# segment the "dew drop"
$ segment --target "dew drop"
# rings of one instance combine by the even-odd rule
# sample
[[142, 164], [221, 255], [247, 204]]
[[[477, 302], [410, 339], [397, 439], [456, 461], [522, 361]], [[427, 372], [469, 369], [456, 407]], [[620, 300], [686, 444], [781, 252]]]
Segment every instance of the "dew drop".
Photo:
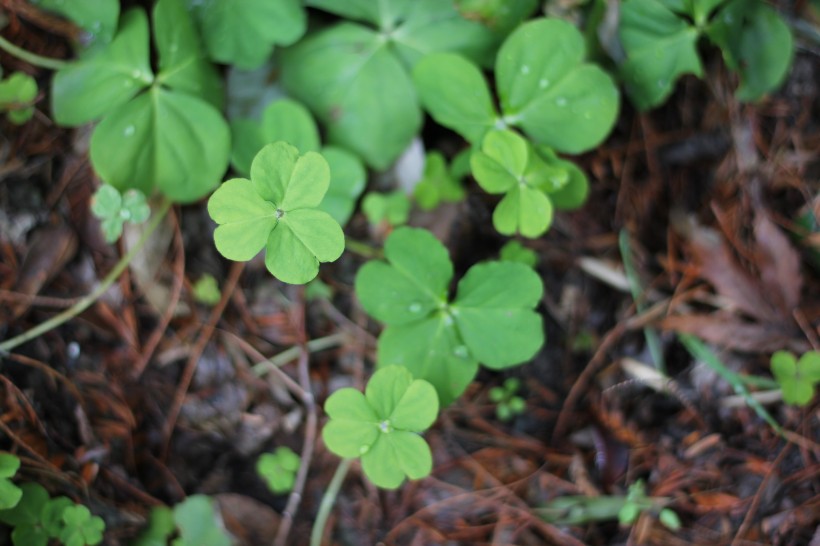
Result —
[[370, 446], [366, 445], [361, 445], [359, 449], [359, 453], [362, 455], [368, 452], [370, 448]]
[[453, 351], [453, 353], [456, 357], [461, 358], [467, 358], [469, 354], [467, 347], [462, 345], [458, 345], [460, 346], [455, 347]]
[[178, 46], [176, 43], [172, 43], [169, 47], [170, 52], [174, 53], [178, 50]]
[[529, 74], [530, 70], [529, 66], [525, 65], [524, 64], [521, 68], [521, 73], [525, 75], [528, 74]]
[[661, 79], [657, 81], [657, 86], [662, 89], [667, 85], [666, 81]]
[[422, 307], [423, 306], [419, 303], [413, 303], [408, 307], [408, 311], [412, 313], [417, 313], [421, 311]]
[[544, 89], [548, 87], [549, 83], [550, 83], [548, 79], [545, 79], [543, 78], [539, 80], [539, 87], [542, 89]]
[[384, 420], [378, 424], [379, 428], [381, 432], [386, 433], [390, 432], [390, 421], [388, 420]]
[[123, 133], [125, 137], [129, 137], [131, 136], [135, 133], [136, 129], [134, 125], [129, 125], [124, 129]]
[[136, 79], [140, 79], [142, 76], [142, 72], [139, 70], [136, 69], [132, 71], [131, 76]]
[[563, 97], [558, 97], [555, 102], [557, 106], [561, 107], [565, 107], [567, 104], [567, 99]]
[[101, 29], [101, 25], [102, 26], [100, 21], [96, 21], [92, 23], [91, 27], [93, 31], [98, 31]]
[[127, 88], [133, 87], [133, 81], [129, 80], [125, 80], [124, 82], [123, 80], [123, 86]]
[[121, 209], [119, 213], [120, 218], [124, 220], [125, 221], [127, 221], [131, 219], [131, 213], [129, 210], [125, 209]]

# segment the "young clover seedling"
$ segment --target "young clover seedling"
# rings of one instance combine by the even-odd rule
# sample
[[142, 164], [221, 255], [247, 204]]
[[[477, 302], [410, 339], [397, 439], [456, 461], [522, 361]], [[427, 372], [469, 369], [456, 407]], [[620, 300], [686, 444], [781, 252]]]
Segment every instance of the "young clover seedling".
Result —
[[496, 403], [496, 416], [502, 421], [508, 421], [514, 417], [523, 413], [526, 406], [525, 400], [516, 394], [520, 386], [520, 381], [516, 378], [507, 378], [501, 387], [492, 387], [489, 392], [489, 397], [492, 402]]
[[171, 546], [230, 546], [232, 542], [225, 532], [211, 498], [205, 495], [192, 495], [184, 501], [173, 507], [173, 518], [179, 530], [180, 537], [172, 541]]
[[271, 491], [277, 494], [289, 492], [293, 487], [295, 479], [295, 475], [300, 465], [300, 457], [288, 447], [282, 446], [276, 449], [273, 453], [266, 453], [260, 456], [257, 461], [256, 468], [257, 472], [266, 482]]
[[354, 388], [343, 388], [332, 394], [325, 403], [325, 411], [330, 419], [322, 431], [322, 436], [329, 450], [343, 458], [361, 458], [363, 472], [374, 484], [382, 488], [393, 489], [399, 487], [405, 478], [418, 479], [428, 476], [432, 469], [432, 456], [429, 446], [419, 434], [431, 426], [438, 415], [439, 403], [434, 387], [424, 380], [414, 380], [408, 369], [398, 366], [386, 366], [375, 372], [368, 383], [364, 394]]
[[67, 506], [63, 511], [62, 518], [64, 525], [59, 537], [65, 546], [91, 546], [101, 543], [105, 526], [104, 521], [99, 517], [91, 514], [87, 507], [80, 505]]
[[370, 261], [359, 270], [355, 282], [355, 291], [364, 309], [375, 318], [387, 324], [378, 341], [378, 365], [398, 364], [406, 367], [415, 377], [426, 380], [434, 385], [442, 405], [447, 405], [460, 395], [475, 376], [480, 362], [493, 369], [502, 369], [525, 362], [534, 356], [544, 342], [542, 319], [533, 309], [540, 300], [543, 289], [540, 277], [529, 267], [513, 262], [487, 262], [474, 265], [459, 282], [454, 300], [449, 300], [447, 290], [453, 275], [453, 267], [445, 247], [427, 230], [403, 227], [394, 231], [386, 240], [384, 251], [387, 261]]
[[362, 209], [370, 224], [377, 226], [384, 223], [390, 226], [398, 226], [406, 223], [409, 216], [411, 205], [410, 201], [406, 194], [401, 190], [397, 190], [390, 193], [384, 193], [370, 192], [365, 195], [362, 204]]
[[[22, 484], [20, 488], [22, 495], [17, 504], [11, 508], [0, 511], [0, 522], [13, 527], [11, 538], [14, 546], [47, 546], [51, 538], [60, 538], [65, 545], [80, 546], [99, 544], [104, 523], [99, 517], [89, 517], [83, 527], [88, 529], [87, 534], [76, 537], [72, 533], [69, 537], [69, 529], [76, 529], [71, 511], [78, 507], [88, 510], [80, 505], [76, 505], [66, 497], [49, 498], [48, 492], [39, 484], [31, 482]], [[64, 519], [68, 512], [69, 520]]]
[[519, 242], [514, 240], [506, 243], [501, 249], [499, 255], [500, 260], [504, 261], [521, 263], [529, 267], [534, 268], [536, 267], [538, 258], [536, 252], [526, 247]]
[[146, 201], [145, 196], [138, 190], [127, 190], [122, 194], [113, 186], [104, 184], [97, 190], [92, 198], [91, 207], [92, 214], [101, 220], [101, 227], [105, 240], [110, 243], [117, 241], [122, 234], [124, 223], [129, 222], [137, 225], [144, 222], [150, 217], [150, 208]]
[[193, 287], [193, 295], [195, 300], [206, 305], [213, 306], [217, 304], [220, 300], [222, 295], [216, 280], [211, 274], [205, 274], [196, 281]]
[[421, 208], [427, 210], [433, 209], [441, 202], [457, 202], [463, 200], [466, 195], [464, 188], [460, 182], [460, 176], [456, 176], [453, 168], [448, 168], [445, 158], [440, 152], [435, 151], [426, 154], [424, 169], [422, 178], [414, 189], [414, 197]]
[[776, 381], [780, 384], [784, 401], [789, 404], [805, 406], [813, 399], [816, 384], [820, 383], [820, 352], [814, 351], [809, 351], [802, 355], [799, 360], [789, 351], [776, 351], [771, 358], [771, 368]]
[[309, 152], [301, 156], [296, 148], [284, 142], [278, 142], [265, 146], [254, 158], [251, 168], [251, 179], [232, 179], [225, 182], [208, 200], [208, 213], [218, 225], [214, 233], [216, 249], [229, 260], [248, 261], [266, 247], [265, 265], [274, 276], [286, 283], [303, 284], [316, 277], [320, 262], [335, 261], [344, 250], [344, 237], [341, 227], [331, 216], [317, 208], [328, 188], [330, 177], [329, 165], [319, 153]]
[[32, 117], [34, 110], [32, 104], [37, 94], [37, 85], [35, 80], [30, 76], [21, 72], [16, 72], [0, 82], [0, 111], [6, 111], [10, 121], [15, 124], [21, 124], [26, 122]]
[[0, 510], [4, 510], [12, 508], [19, 502], [23, 494], [20, 488], [13, 483], [10, 479], [15, 475], [20, 466], [20, 462], [19, 458], [11, 454], [5, 453], [0, 453]]

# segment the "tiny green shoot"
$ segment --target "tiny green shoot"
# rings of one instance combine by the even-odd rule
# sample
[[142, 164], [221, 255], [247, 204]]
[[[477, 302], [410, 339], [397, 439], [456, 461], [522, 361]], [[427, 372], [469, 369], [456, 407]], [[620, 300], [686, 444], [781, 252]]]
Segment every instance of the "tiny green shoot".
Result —
[[276, 494], [287, 493], [293, 488], [296, 472], [300, 465], [300, 460], [299, 456], [286, 446], [280, 446], [274, 452], [262, 454], [257, 461], [256, 466], [257, 473], [263, 478], [271, 491]]
[[23, 494], [20, 488], [11, 481], [17, 472], [20, 466], [20, 459], [14, 455], [7, 453], [0, 453], [0, 510], [6, 510], [14, 507], [20, 500]]
[[489, 390], [489, 399], [496, 404], [496, 415], [500, 421], [508, 421], [524, 412], [526, 405], [525, 400], [517, 394], [520, 384], [520, 380], [512, 377], [506, 379], [500, 387], [494, 387]]
[[216, 280], [212, 275], [205, 273], [193, 284], [193, 296], [195, 300], [209, 306], [215, 306], [220, 300], [222, 295]]
[[803, 406], [808, 405], [814, 397], [816, 385], [820, 382], [820, 351], [809, 351], [803, 354], [798, 360], [793, 353], [786, 351], [777, 351], [771, 357], [771, 369], [775, 379], [780, 386], [783, 394], [783, 400], [788, 404]]
[[146, 201], [144, 194], [138, 190], [130, 189], [121, 194], [117, 188], [103, 183], [93, 195], [90, 208], [93, 215], [101, 220], [101, 227], [105, 240], [110, 243], [117, 241], [122, 234], [125, 223], [140, 224], [146, 221], [150, 215], [150, 208]]
[[29, 120], [33, 115], [34, 111], [33, 103], [37, 95], [38, 90], [36, 82], [31, 76], [21, 72], [14, 72], [7, 78], [0, 80], [0, 111], [6, 111], [9, 121], [15, 124], [22, 124]]
[[426, 154], [422, 178], [414, 188], [414, 197], [421, 208], [425, 210], [434, 209], [440, 202], [457, 202], [463, 200], [466, 196], [466, 192], [460, 181], [460, 176], [455, 175], [452, 168], [448, 167], [444, 155], [437, 151]]
[[535, 251], [526, 247], [518, 241], [513, 240], [508, 242], [500, 249], [499, 258], [502, 261], [514, 262], [521, 263], [529, 267], [533, 268], [537, 265], [538, 257]]
[[362, 210], [367, 218], [369, 223], [374, 226], [385, 224], [389, 226], [399, 226], [404, 224], [408, 221], [411, 205], [410, 200], [402, 190], [396, 190], [389, 193], [370, 192], [366, 194], [362, 202]]

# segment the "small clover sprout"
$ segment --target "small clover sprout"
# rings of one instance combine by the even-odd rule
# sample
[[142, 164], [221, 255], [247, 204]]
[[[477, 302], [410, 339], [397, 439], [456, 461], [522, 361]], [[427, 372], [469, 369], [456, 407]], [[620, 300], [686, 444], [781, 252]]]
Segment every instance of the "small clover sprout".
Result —
[[34, 110], [32, 104], [37, 94], [37, 85], [35, 80], [30, 76], [21, 72], [14, 72], [7, 78], [0, 82], [0, 111], [6, 111], [9, 119], [13, 123], [18, 125], [26, 122], [32, 117]]
[[264, 479], [271, 491], [277, 494], [289, 492], [293, 487], [295, 479], [295, 475], [300, 465], [300, 457], [288, 447], [282, 446], [276, 449], [273, 453], [266, 453], [260, 456], [257, 461], [256, 468], [258, 474]]
[[437, 417], [439, 405], [435, 389], [426, 381], [414, 379], [408, 370], [400, 366], [386, 366], [375, 372], [368, 383], [364, 394], [354, 388], [343, 388], [332, 394], [325, 403], [325, 410], [330, 419], [322, 431], [322, 436], [330, 451], [344, 458], [360, 458], [365, 475], [376, 485], [383, 488], [392, 489], [399, 487], [406, 477], [410, 479], [419, 479], [428, 476], [432, 469], [432, 456], [429, 446], [419, 434], [431, 426]]
[[391, 226], [399, 226], [405, 224], [409, 216], [411, 205], [410, 201], [406, 194], [401, 190], [397, 190], [386, 194], [371, 192], [365, 195], [362, 204], [362, 210], [370, 223], [375, 226], [385, 223]]
[[106, 241], [113, 244], [122, 234], [124, 223], [128, 222], [138, 224], [145, 222], [150, 215], [150, 208], [146, 201], [145, 196], [138, 190], [127, 190], [122, 194], [113, 186], [104, 184], [97, 190], [92, 198], [91, 207], [92, 214], [101, 220], [101, 228]]
[[814, 351], [809, 351], [802, 355], [799, 360], [789, 351], [776, 351], [771, 358], [771, 367], [775, 380], [780, 384], [783, 395], [783, 399], [786, 403], [804, 406], [808, 404], [814, 396], [816, 383], [820, 383], [820, 352]]
[[165, 506], [156, 506], [150, 512], [148, 525], [141, 533], [131, 546], [166, 546], [168, 542], [168, 537], [174, 532], [176, 527], [174, 522], [172, 510]]
[[355, 282], [355, 291], [364, 309], [375, 318], [387, 324], [378, 340], [378, 361], [381, 365], [398, 364], [404, 366], [417, 378], [426, 380], [435, 386], [442, 405], [447, 405], [463, 392], [478, 370], [479, 362], [493, 369], [504, 369], [524, 362], [532, 358], [544, 342], [542, 318], [534, 309], [540, 300], [543, 288], [540, 277], [529, 267], [513, 262], [487, 262], [474, 265], [459, 282], [455, 298], [451, 301], [447, 293], [454, 271], [446, 249], [431, 233], [423, 229], [403, 227], [395, 230], [386, 240], [384, 250], [387, 263], [377, 260], [370, 261], [359, 270]]
[[88, 508], [82, 505], [66, 506], [62, 514], [62, 519], [65, 526], [60, 533], [59, 537], [65, 546], [92, 546], [98, 544], [102, 541], [105, 524], [103, 520], [99, 517], [91, 514]]
[[179, 532], [180, 536], [172, 542], [172, 546], [231, 546], [231, 541], [222, 525], [212, 499], [205, 495], [192, 495], [184, 501], [173, 507], [173, 517]]
[[338, 259], [344, 249], [344, 235], [340, 226], [331, 216], [318, 208], [329, 186], [330, 172], [327, 161], [317, 152], [308, 152], [300, 156], [297, 148], [281, 141], [266, 146], [257, 154], [252, 163], [250, 180], [239, 178], [226, 181], [210, 198], [208, 204], [209, 214], [219, 226], [213, 234], [217, 250], [228, 259], [247, 262], [266, 247], [266, 267], [276, 277], [286, 283], [303, 284], [317, 277], [319, 262], [330, 262]]
[[430, 152], [426, 156], [423, 174], [422, 178], [414, 189], [414, 197], [421, 208], [427, 210], [433, 209], [441, 202], [457, 202], [465, 199], [466, 193], [459, 181], [460, 177], [455, 175], [452, 168], [448, 168], [444, 156], [439, 152]]
[[516, 394], [520, 386], [520, 381], [516, 378], [507, 378], [501, 387], [494, 387], [489, 390], [489, 399], [496, 404], [496, 415], [500, 421], [508, 421], [514, 417], [523, 413], [526, 406], [525, 400]]
[[7, 453], [0, 453], [0, 510], [4, 510], [12, 508], [19, 502], [23, 494], [20, 488], [15, 485], [10, 479], [15, 475], [20, 466], [20, 459], [14, 455]]
[[501, 248], [499, 257], [501, 261], [505, 261], [521, 263], [529, 267], [534, 268], [537, 263], [537, 256], [536, 252], [526, 247], [517, 241], [509, 241]]
[[204, 274], [196, 282], [193, 287], [193, 295], [196, 301], [200, 302], [206, 305], [212, 306], [217, 304], [221, 298], [221, 293], [216, 279], [211, 274]]

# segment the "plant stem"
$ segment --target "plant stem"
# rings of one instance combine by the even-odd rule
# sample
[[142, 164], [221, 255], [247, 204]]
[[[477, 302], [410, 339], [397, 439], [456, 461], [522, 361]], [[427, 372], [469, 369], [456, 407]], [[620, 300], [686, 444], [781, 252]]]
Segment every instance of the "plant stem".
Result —
[[0, 35], [0, 48], [26, 62], [37, 67], [54, 70], [58, 70], [66, 66], [68, 62], [62, 60], [49, 58], [32, 53], [13, 44]]
[[311, 533], [310, 546], [321, 546], [321, 542], [323, 537], [328, 518], [342, 484], [354, 459], [342, 459], [339, 464], [322, 498]]
[[51, 330], [82, 313], [106, 292], [140, 251], [166, 215], [171, 205], [171, 201], [165, 200], [156, 213], [135, 245], [117, 263], [94, 291], [78, 300], [73, 306], [19, 335], [0, 343], [0, 354], [8, 352], [14, 348]]
[[[252, 372], [258, 376], [262, 376], [273, 368], [278, 368], [298, 358], [302, 349], [303, 348], [297, 345], [287, 349], [268, 359], [260, 361], [252, 367]], [[341, 345], [346, 338], [346, 334], [342, 333], [338, 333], [308, 341], [305, 345], [309, 353], [313, 353]]]
[[345, 245], [346, 249], [356, 254], [358, 254], [366, 258], [374, 259], [381, 258], [383, 254], [381, 250], [374, 248], [363, 242], [347, 237], [345, 239]]

